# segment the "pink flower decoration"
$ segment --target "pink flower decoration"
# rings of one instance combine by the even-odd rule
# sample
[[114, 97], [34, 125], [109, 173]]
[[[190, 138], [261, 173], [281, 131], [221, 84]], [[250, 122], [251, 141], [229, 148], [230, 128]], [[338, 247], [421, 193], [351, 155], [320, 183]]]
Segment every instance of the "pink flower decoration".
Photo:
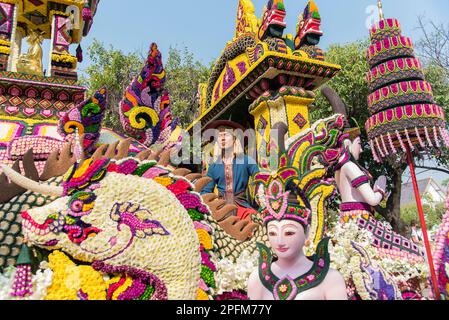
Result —
[[382, 145], [384, 149], [384, 153], [386, 154], [387, 157], [389, 154], [389, 153], [385, 143], [384, 138], [382, 135], [380, 138], [382, 142]]
[[407, 141], [412, 152], [413, 150], [414, 152], [415, 148], [410, 138], [410, 136], [408, 131], [407, 129], [405, 130]]
[[318, 265], [320, 268], [324, 268], [325, 264], [325, 263], [324, 259], [320, 259]]
[[428, 143], [430, 147], [433, 147], [433, 145], [429, 135], [428, 129], [429, 128], [425, 127], [425, 135]]
[[316, 278], [315, 275], [310, 275], [306, 277], [306, 279], [308, 282], [312, 282], [315, 281]]
[[435, 143], [438, 149], [439, 148], [441, 147], [439, 140], [437, 130], [435, 125], [433, 128], [433, 130]]
[[390, 132], [388, 132], [388, 138], [390, 146], [394, 154], [398, 153], [397, 152], [397, 151], [394, 145], [391, 137]]
[[385, 156], [381, 148], [377, 137], [375, 139], [377, 147], [380, 152], [382, 158], [386, 157]]
[[[281, 184], [281, 183], [275, 180], [276, 181], [273, 181], [268, 190], [267, 200], [268, 204], [267, 208], [269, 212], [275, 219], [280, 220], [281, 220], [285, 213], [286, 213], [288, 202], [288, 198], [289, 192], [283, 193], [282, 194], [283, 188]], [[280, 208], [279, 212], [277, 212], [272, 208], [270, 204], [271, 200], [281, 200], [282, 204]], [[272, 190], [276, 189], [277, 187], [279, 191], [280, 189], [280, 194], [276, 197], [272, 194]]]

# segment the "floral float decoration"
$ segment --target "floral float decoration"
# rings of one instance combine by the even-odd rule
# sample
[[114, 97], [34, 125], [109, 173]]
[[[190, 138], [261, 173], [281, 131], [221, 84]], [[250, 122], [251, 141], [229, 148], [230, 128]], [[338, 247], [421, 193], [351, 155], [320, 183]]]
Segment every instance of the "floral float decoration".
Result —
[[[213, 242], [211, 235], [212, 229], [205, 220], [210, 213], [199, 195], [193, 191], [195, 186], [186, 179], [172, 175], [170, 170], [153, 161], [147, 160], [142, 162], [135, 158], [128, 158], [120, 161], [107, 159], [97, 160], [89, 159], [73, 167], [66, 175], [60, 191], [62, 196], [47, 206], [32, 209], [23, 213], [23, 232], [31, 245], [53, 251], [62, 251], [74, 259], [89, 264], [94, 271], [113, 277], [108, 283], [105, 298], [112, 299], [139, 299], [143, 296], [149, 299], [208, 299], [212, 297], [212, 291], [216, 287], [215, 276], [216, 268], [212, 254]], [[89, 299], [89, 293], [80, 287], [84, 292], [75, 292], [78, 298]], [[54, 274], [58, 275], [57, 270], [53, 269]]]
[[87, 154], [92, 154], [100, 137], [101, 126], [107, 106], [107, 91], [105, 87], [103, 87], [96, 92], [93, 96], [65, 114], [60, 121], [58, 130], [60, 134], [68, 139], [70, 136], [72, 139], [75, 134], [84, 135], [84, 144], [79, 152], [85, 152]]
[[329, 234], [333, 240], [333, 245], [331, 249], [332, 268], [337, 269], [344, 276], [347, 285], [348, 297], [352, 300], [390, 300], [413, 299], [421, 299], [421, 293], [428, 277], [428, 267], [421, 259], [416, 259], [407, 258], [404, 253], [396, 250], [382, 254], [372, 245], [373, 235], [369, 230], [360, 228], [355, 220], [344, 223], [338, 223], [330, 229]]
[[367, 75], [367, 79], [370, 92], [368, 99], [369, 111], [371, 115], [366, 124], [366, 128], [375, 160], [379, 162], [399, 154], [405, 154], [407, 147], [413, 151], [417, 149], [428, 151], [439, 148], [443, 144], [449, 147], [449, 138], [443, 109], [435, 104], [431, 84], [425, 81], [421, 63], [415, 56], [411, 38], [402, 36], [400, 22], [396, 19], [383, 19], [369, 29], [372, 43], [367, 52], [367, 58], [371, 68]]
[[443, 220], [438, 233], [435, 240], [434, 263], [435, 269], [437, 273], [438, 279], [438, 283], [441, 294], [446, 300], [449, 299], [449, 196], [446, 202], [447, 212], [443, 217]]
[[[401, 36], [400, 22], [396, 19], [384, 19], [381, 0], [378, 0], [380, 19], [370, 30], [372, 43], [367, 52], [367, 58], [371, 68], [367, 78], [372, 81], [378, 78], [377, 73], [391, 74], [383, 78], [391, 80], [387, 83], [382, 81], [375, 84], [370, 82], [370, 94], [368, 98], [369, 110], [371, 116], [366, 123], [366, 127], [374, 159], [378, 162], [388, 161], [393, 164], [402, 162], [406, 158], [410, 169], [423, 235], [431, 276], [434, 297], [440, 300], [440, 295], [437, 277], [435, 273], [424, 213], [422, 209], [421, 199], [415, 172], [415, 168], [413, 155], [425, 152], [431, 154], [438, 154], [442, 146], [449, 147], [449, 135], [444, 111], [435, 102], [431, 86], [422, 76], [420, 63], [409, 63], [405, 69], [403, 58], [416, 60], [414, 53], [413, 44], [410, 38]], [[403, 68], [400, 72], [396, 67]]]
[[126, 90], [120, 105], [120, 117], [124, 130], [131, 136], [135, 138], [141, 143], [148, 147], [157, 145], [161, 145], [166, 150], [179, 145], [181, 141], [181, 130], [178, 119], [173, 119], [170, 113], [170, 100], [168, 92], [164, 88], [166, 76], [162, 61], [162, 56], [154, 42], [150, 48], [147, 60], [140, 74], [134, 78], [130, 85]]

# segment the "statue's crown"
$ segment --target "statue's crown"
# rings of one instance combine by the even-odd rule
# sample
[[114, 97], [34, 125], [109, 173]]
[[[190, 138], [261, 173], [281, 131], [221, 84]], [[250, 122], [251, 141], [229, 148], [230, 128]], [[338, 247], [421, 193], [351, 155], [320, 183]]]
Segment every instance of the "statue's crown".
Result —
[[312, 216], [311, 212], [310, 205], [304, 193], [297, 184], [299, 174], [296, 168], [291, 165], [287, 153], [280, 154], [278, 167], [277, 171], [272, 173], [264, 172], [259, 173], [255, 177], [254, 183], [260, 184], [264, 187], [265, 203], [265, 209], [261, 212], [264, 220], [264, 225], [272, 221], [292, 220], [300, 223], [305, 228], [310, 225]]

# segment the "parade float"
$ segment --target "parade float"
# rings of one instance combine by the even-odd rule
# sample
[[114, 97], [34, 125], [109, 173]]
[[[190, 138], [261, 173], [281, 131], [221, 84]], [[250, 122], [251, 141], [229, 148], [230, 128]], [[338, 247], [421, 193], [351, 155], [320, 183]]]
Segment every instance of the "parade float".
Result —
[[[85, 97], [85, 88], [77, 86], [74, 60], [68, 58], [68, 45], [80, 42], [90, 28], [99, 1], [3, 1], [1, 8], [8, 16], [9, 35], [3, 33], [5, 45], [9, 44], [2, 74], [4, 101], [1, 105], [2, 159], [0, 222], [0, 299], [71, 300], [214, 300], [247, 299], [253, 275], [261, 280], [270, 298], [281, 300], [295, 299], [311, 289], [322, 289], [317, 298], [342, 297], [325, 293], [336, 283], [342, 285], [348, 299], [385, 300], [433, 298], [426, 291], [430, 278], [423, 255], [425, 251], [374, 218], [373, 209], [387, 193], [381, 180], [371, 184], [368, 171], [359, 165], [360, 129], [349, 121], [343, 102], [333, 90], [322, 86], [339, 73], [340, 66], [325, 62], [325, 53], [319, 48], [321, 16], [313, 0], [299, 16], [295, 35], [284, 35], [286, 11], [283, 0], [269, 0], [259, 21], [250, 0], [238, 0], [235, 37], [229, 42], [216, 62], [208, 82], [200, 87], [200, 108], [197, 119], [185, 130], [194, 135], [216, 120], [231, 119], [246, 128], [256, 129], [257, 161], [261, 169], [251, 180], [249, 196], [259, 204], [259, 212], [244, 221], [229, 213], [236, 209], [213, 193], [201, 194], [211, 178], [170, 163], [170, 156], [182, 145], [181, 124], [170, 114], [170, 96], [164, 87], [166, 76], [158, 46], [152, 43], [142, 70], [125, 91], [120, 106], [120, 118], [127, 137], [123, 137], [101, 126], [107, 104], [107, 88], [102, 88], [90, 97]], [[438, 146], [448, 142], [444, 114], [433, 102], [430, 85], [424, 82], [419, 62], [414, 58], [410, 40], [402, 39], [398, 21], [382, 19], [371, 31], [374, 43], [367, 53], [373, 68], [368, 78], [371, 91], [379, 90], [383, 98], [371, 104], [373, 117], [366, 123], [370, 139], [376, 146], [372, 155], [379, 160], [414, 147]], [[309, 272], [299, 276], [275, 274], [273, 236], [267, 228], [283, 221], [295, 221], [307, 237], [299, 247], [314, 263]], [[447, 297], [447, 226], [446, 218], [438, 236], [435, 264], [441, 293]], [[336, 115], [311, 123], [308, 110], [320, 88], [333, 107]], [[339, 189], [342, 196], [341, 218], [337, 225], [329, 225], [327, 208]], [[42, 72], [40, 41], [48, 38], [52, 40], [51, 65], [44, 76]], [[35, 44], [25, 56], [17, 53], [21, 37], [26, 36]], [[68, 18], [79, 18], [79, 29], [64, 29]], [[70, 4], [80, 9], [81, 15], [63, 15]], [[422, 83], [402, 85], [404, 81]], [[273, 167], [273, 154], [278, 161]]]

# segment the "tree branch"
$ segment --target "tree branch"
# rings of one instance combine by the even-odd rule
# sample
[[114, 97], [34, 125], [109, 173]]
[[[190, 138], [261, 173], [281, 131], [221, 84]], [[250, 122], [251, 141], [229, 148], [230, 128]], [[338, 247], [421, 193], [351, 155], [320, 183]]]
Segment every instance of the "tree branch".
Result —
[[425, 169], [430, 170], [437, 171], [445, 173], [449, 175], [449, 170], [444, 169], [436, 167], [431, 167], [419, 165], [417, 165], [416, 168], [421, 169]]

